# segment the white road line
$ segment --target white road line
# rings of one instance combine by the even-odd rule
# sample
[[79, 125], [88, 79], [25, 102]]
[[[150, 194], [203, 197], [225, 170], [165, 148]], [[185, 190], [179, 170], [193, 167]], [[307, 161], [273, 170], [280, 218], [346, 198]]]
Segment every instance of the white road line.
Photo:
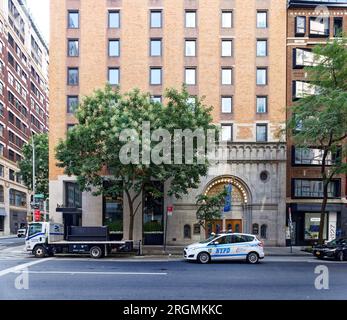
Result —
[[51, 258], [47, 258], [45, 259], [37, 260], [35, 261], [23, 264], [13, 267], [0, 271], [0, 277], [1, 277], [10, 273], [14, 273], [22, 271], [22, 270], [31, 266], [51, 260]]
[[96, 275], [151, 275], [164, 276], [168, 274], [169, 273], [160, 273], [140, 272], [99, 272], [71, 271], [23, 271], [23, 273], [34, 274], [68, 274], [73, 275], [77, 274]]

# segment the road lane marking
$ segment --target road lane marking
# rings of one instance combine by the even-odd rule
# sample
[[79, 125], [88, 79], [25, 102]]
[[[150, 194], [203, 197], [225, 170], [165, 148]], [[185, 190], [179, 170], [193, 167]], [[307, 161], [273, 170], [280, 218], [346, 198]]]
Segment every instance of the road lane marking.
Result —
[[22, 272], [24, 273], [33, 274], [67, 274], [74, 275], [78, 274], [95, 275], [148, 275], [165, 276], [169, 274], [167, 273], [161, 273], [141, 272], [106, 272], [78, 271], [26, 271], [26, 270]]
[[13, 267], [0, 271], [0, 277], [1, 277], [10, 273], [17, 273], [23, 270], [24, 269], [34, 265], [42, 263], [48, 261], [49, 261], [53, 258], [47, 258], [45, 259], [37, 260], [35, 261], [26, 263]]

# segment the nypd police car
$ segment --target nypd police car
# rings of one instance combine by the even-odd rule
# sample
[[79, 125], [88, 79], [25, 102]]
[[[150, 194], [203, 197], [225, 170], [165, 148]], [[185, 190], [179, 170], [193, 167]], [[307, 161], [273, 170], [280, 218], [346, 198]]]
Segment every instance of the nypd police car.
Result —
[[184, 258], [189, 261], [197, 261], [203, 264], [205, 264], [215, 260], [245, 260], [249, 263], [254, 264], [258, 263], [260, 259], [264, 259], [263, 243], [257, 239], [254, 235], [238, 233], [223, 233], [221, 234], [212, 234], [207, 240], [192, 244], [184, 248]]

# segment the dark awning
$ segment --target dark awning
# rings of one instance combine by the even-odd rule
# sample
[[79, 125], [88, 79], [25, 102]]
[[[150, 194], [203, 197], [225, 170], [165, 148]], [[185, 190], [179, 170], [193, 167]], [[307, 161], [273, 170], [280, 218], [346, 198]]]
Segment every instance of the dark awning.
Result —
[[68, 213], [73, 214], [82, 214], [82, 209], [80, 208], [64, 207], [57, 207], [56, 210], [56, 212]]

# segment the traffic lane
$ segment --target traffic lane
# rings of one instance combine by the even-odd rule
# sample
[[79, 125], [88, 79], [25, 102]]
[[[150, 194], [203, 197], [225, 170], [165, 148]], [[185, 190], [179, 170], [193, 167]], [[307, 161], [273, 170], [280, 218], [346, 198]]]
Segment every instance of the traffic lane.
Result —
[[4, 239], [0, 239], [0, 248], [3, 247], [10, 247], [19, 246], [23, 245], [24, 247], [25, 242], [25, 238], [8, 238]]
[[41, 264], [30, 267], [28, 274], [30, 289], [18, 291], [13, 289], [15, 274], [10, 274], [0, 279], [1, 286], [8, 286], [6, 299], [66, 299], [194, 299], [327, 299], [347, 299], [347, 273], [345, 264], [335, 263], [328, 265], [330, 290], [316, 290], [314, 284], [317, 275], [314, 273], [316, 265], [308, 262], [269, 262], [256, 265], [250, 265], [239, 262], [217, 263], [206, 265], [201, 265], [176, 261], [168, 262], [125, 263], [92, 261], [79, 261], [54, 259]]

